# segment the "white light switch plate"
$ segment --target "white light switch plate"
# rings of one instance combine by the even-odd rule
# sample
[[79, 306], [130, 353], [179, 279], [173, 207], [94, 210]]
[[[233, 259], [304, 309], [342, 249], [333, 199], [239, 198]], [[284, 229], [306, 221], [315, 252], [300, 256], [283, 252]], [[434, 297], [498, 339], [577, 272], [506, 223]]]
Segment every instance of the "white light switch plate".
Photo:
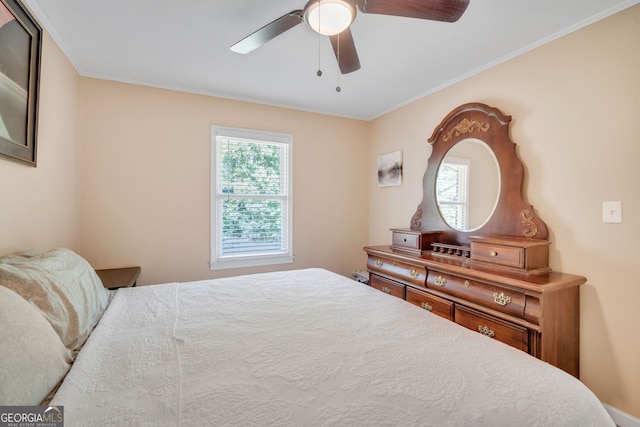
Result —
[[605, 201], [602, 203], [603, 215], [603, 223], [622, 223], [622, 205], [621, 201]]

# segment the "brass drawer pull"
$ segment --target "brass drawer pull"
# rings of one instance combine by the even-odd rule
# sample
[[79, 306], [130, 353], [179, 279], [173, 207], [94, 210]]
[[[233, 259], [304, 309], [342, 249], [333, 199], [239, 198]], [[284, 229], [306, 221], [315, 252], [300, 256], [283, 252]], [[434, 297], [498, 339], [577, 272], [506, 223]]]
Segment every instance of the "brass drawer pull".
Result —
[[498, 254], [496, 251], [491, 251], [490, 254], [491, 257], [495, 257], [499, 255]]
[[375, 266], [379, 268], [383, 266], [383, 261], [379, 259], [378, 258], [375, 262]]
[[435, 277], [434, 282], [435, 285], [443, 287], [446, 285], [447, 281], [443, 276], [439, 275]]
[[388, 294], [392, 293], [391, 292], [390, 288], [387, 287], [383, 287], [382, 290], [384, 293]]
[[467, 288], [471, 287], [470, 286], [470, 284], [469, 280], [465, 280], [464, 282], [464, 286]]
[[415, 269], [411, 269], [409, 272], [409, 274], [412, 278], [417, 279], [419, 276], [419, 272]]
[[479, 325], [478, 328], [479, 332], [488, 337], [492, 338], [495, 336], [495, 332], [492, 330], [487, 326]]
[[430, 312], [432, 312], [433, 308], [432, 306], [425, 302], [423, 302], [422, 304], [421, 302], [421, 307], [426, 310]]
[[508, 305], [511, 301], [510, 297], [504, 294], [504, 292], [494, 292], [493, 297], [495, 303], [499, 305], [504, 306]]

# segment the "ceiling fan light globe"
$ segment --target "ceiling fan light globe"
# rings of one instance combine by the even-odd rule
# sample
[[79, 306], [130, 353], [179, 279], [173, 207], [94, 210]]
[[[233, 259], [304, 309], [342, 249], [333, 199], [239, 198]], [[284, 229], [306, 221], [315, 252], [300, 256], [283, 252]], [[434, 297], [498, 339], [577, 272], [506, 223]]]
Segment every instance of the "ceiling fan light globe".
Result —
[[340, 33], [350, 26], [355, 18], [356, 10], [353, 4], [344, 0], [312, 0], [304, 7], [304, 18], [307, 23], [312, 29], [320, 34], [328, 36], [336, 35]]

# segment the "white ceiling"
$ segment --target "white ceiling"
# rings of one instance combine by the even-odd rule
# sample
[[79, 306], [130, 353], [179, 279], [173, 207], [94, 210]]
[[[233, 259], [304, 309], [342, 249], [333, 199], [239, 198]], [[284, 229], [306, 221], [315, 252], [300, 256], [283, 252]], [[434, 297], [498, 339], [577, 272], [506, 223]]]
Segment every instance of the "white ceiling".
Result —
[[[290, 11], [303, 8], [307, 0], [54, 0], [23, 0], [53, 38], [80, 74], [85, 76], [235, 99], [353, 118], [370, 120], [414, 100], [640, 2], [635, 0], [471, 0], [468, 9], [457, 23], [448, 23], [359, 13], [351, 27], [362, 69], [347, 75], [339, 75], [337, 64], [328, 39], [320, 37], [304, 24], [298, 25], [248, 55], [240, 55], [229, 50], [230, 46], [245, 36]], [[323, 77], [315, 76], [320, 64]], [[338, 84], [343, 89], [338, 93], [335, 89]]]

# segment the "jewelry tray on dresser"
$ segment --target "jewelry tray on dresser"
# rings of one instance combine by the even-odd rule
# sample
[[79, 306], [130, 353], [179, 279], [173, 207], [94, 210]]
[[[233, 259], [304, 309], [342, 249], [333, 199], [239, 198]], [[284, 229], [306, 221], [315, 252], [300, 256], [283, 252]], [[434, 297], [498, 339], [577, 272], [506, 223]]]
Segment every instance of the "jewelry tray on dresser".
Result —
[[[547, 226], [536, 214], [532, 206], [525, 202], [523, 191], [524, 168], [509, 137], [510, 116], [484, 104], [470, 103], [456, 108], [443, 119], [431, 135], [432, 153], [425, 173], [423, 200], [412, 217], [409, 228], [391, 229], [392, 244], [388, 246], [365, 247], [371, 286], [473, 330], [517, 348], [558, 367], [575, 376], [579, 377], [579, 287], [586, 281], [585, 277], [553, 271], [549, 268], [549, 242]], [[459, 164], [471, 165], [467, 181], [469, 189], [477, 191], [468, 197], [467, 211], [461, 213], [461, 203], [453, 203], [443, 193], [452, 188], [452, 175], [445, 170]], [[485, 206], [484, 211], [475, 212], [472, 203]], [[482, 169], [487, 164], [490, 170]], [[493, 160], [482, 160], [482, 156]]]

